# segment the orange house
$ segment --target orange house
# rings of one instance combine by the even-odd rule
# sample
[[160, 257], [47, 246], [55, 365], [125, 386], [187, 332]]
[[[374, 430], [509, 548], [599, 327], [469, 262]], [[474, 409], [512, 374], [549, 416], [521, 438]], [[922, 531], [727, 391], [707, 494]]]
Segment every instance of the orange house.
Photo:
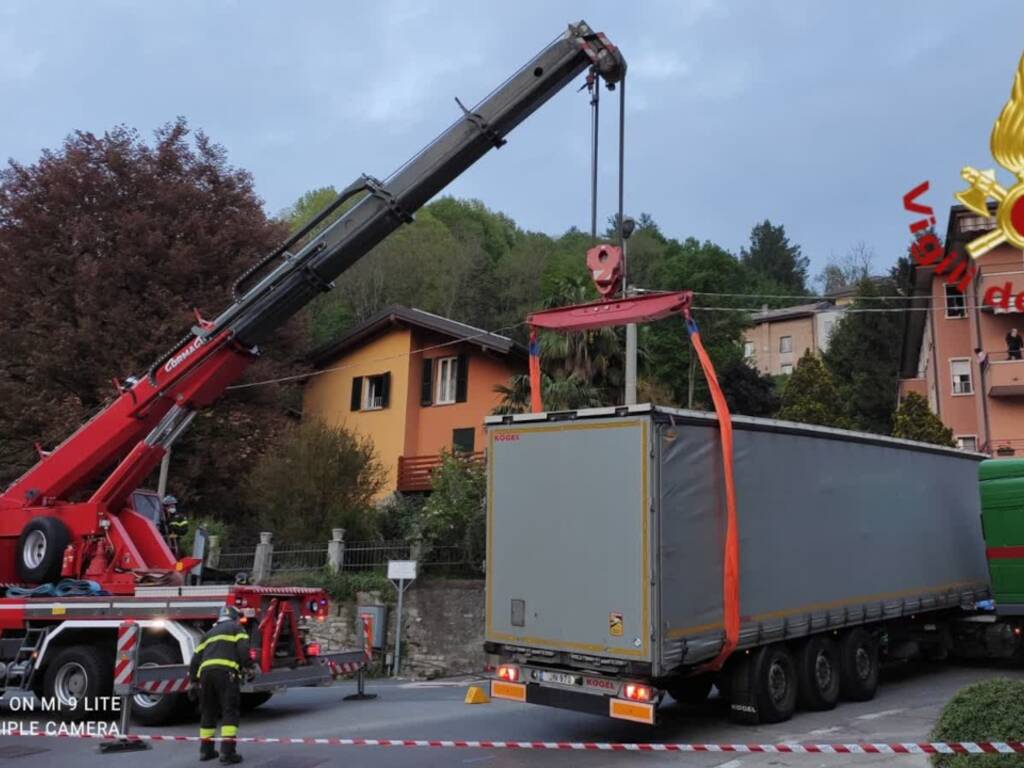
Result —
[[312, 354], [312, 362], [322, 373], [309, 379], [304, 389], [303, 418], [318, 417], [332, 425], [343, 425], [370, 437], [389, 476], [385, 493], [429, 490], [431, 470], [438, 465], [442, 451], [483, 455], [483, 420], [502, 401], [494, 386], [507, 383], [512, 375], [526, 372], [527, 351], [511, 339], [417, 309], [391, 305]]

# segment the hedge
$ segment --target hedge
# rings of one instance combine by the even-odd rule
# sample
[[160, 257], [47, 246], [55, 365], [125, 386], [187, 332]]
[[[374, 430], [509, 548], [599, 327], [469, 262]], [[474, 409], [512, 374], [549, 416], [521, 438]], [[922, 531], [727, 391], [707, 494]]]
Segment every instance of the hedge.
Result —
[[[980, 741], [1024, 741], [1024, 680], [994, 678], [960, 689], [945, 706], [932, 732], [932, 740], [949, 742]], [[939, 755], [932, 758], [933, 764], [942, 768], [1018, 768], [1024, 764], [1022, 755]]]

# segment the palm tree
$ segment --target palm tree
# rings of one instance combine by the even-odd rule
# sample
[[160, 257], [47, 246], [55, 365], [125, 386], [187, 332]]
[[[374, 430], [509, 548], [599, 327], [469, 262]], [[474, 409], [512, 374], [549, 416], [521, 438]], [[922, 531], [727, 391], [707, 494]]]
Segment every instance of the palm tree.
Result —
[[[623, 365], [622, 350], [618, 335], [612, 327], [590, 331], [566, 333], [540, 332], [543, 403], [547, 410], [569, 410], [617, 403], [621, 392]], [[502, 395], [502, 401], [494, 413], [521, 413], [529, 410], [530, 398], [529, 376], [523, 374], [511, 377], [507, 385], [497, 385], [494, 391]], [[596, 295], [592, 285], [584, 279], [568, 278], [560, 282], [544, 305], [549, 308], [586, 303], [594, 300]]]

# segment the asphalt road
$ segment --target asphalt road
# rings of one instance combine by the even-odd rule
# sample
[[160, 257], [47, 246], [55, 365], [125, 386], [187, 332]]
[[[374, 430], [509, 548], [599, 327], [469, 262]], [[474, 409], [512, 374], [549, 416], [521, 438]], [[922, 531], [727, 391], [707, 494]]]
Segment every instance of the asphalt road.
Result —
[[[699, 710], [667, 703], [662, 724], [652, 728], [559, 710], [504, 702], [476, 705], [462, 704], [468, 681], [380, 682], [368, 687], [380, 697], [370, 701], [342, 701], [353, 689], [348, 683], [327, 689], [293, 690], [277, 697], [243, 720], [241, 736], [325, 737], [651, 742], [793, 742], [924, 741], [942, 705], [961, 686], [993, 676], [1024, 677], [1024, 670], [918, 664], [890, 670], [875, 701], [844, 704], [829, 713], [800, 713], [787, 723], [758, 727], [739, 727], [728, 722], [720, 705], [713, 700]], [[460, 749], [303, 746], [247, 744], [240, 747], [247, 764], [261, 768], [311, 768], [341, 764], [382, 768], [457, 767], [510, 768], [521, 766], [654, 766], [679, 765], [736, 768], [771, 766], [928, 765], [921, 756], [662, 754]], [[167, 768], [197, 764], [197, 746], [191, 743], [157, 743], [149, 752], [99, 756], [95, 742], [52, 738], [0, 737], [0, 768], [135, 766]], [[197, 724], [185, 723], [147, 731], [154, 733], [195, 735]]]

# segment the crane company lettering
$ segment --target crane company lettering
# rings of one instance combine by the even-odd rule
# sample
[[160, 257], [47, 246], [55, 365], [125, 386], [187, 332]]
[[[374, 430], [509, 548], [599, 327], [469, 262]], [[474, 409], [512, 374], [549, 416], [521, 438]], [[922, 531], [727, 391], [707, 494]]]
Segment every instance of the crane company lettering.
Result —
[[164, 371], [169, 373], [183, 362], [201, 347], [205, 343], [203, 337], [196, 337], [186, 348], [171, 358], [164, 366]]

